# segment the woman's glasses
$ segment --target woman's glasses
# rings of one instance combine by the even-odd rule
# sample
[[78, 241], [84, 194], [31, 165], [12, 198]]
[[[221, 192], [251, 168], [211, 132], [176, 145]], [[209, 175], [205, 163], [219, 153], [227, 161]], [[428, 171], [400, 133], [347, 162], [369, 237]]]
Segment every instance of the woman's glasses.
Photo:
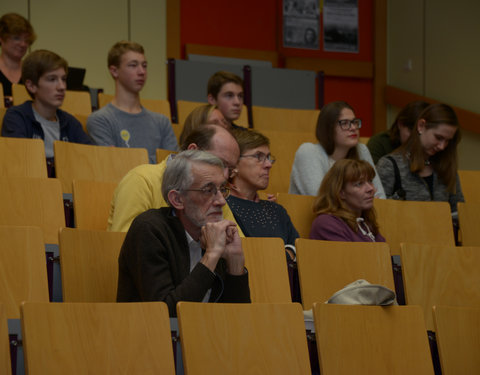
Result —
[[343, 120], [339, 120], [338, 123], [341, 128], [341, 129], [345, 131], [350, 130], [351, 127], [354, 126], [358, 129], [360, 129], [362, 125], [362, 123], [361, 119], [356, 118], [352, 120], [345, 119]]
[[275, 157], [270, 154], [267, 155], [267, 154], [261, 152], [257, 152], [257, 153], [249, 155], [241, 155], [240, 158], [247, 157], [251, 157], [256, 158], [259, 163], [262, 163], [266, 161], [264, 160], [268, 160], [271, 164], [274, 164], [276, 160]]

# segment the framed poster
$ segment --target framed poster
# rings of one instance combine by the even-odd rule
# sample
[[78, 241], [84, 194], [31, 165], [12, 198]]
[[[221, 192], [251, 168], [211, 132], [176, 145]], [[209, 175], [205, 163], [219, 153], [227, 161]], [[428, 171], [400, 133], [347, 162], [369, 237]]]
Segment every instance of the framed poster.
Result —
[[357, 0], [324, 0], [323, 11], [323, 33], [324, 39], [323, 50], [329, 52], [344, 52], [359, 53], [358, 16], [358, 7]]
[[319, 5], [319, 0], [283, 0], [283, 47], [292, 48], [314, 49], [319, 50], [320, 27], [319, 14], [320, 16]]

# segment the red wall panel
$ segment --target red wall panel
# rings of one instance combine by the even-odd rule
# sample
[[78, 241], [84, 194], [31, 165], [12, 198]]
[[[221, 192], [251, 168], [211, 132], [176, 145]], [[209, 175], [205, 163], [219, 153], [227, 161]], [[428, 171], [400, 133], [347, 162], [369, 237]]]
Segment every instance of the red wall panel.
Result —
[[325, 103], [341, 100], [345, 101], [353, 107], [356, 117], [362, 119], [362, 127], [360, 130], [361, 137], [367, 137], [372, 135], [372, 124], [373, 120], [372, 107], [373, 87], [370, 79], [356, 79], [337, 77], [325, 77]]
[[276, 14], [277, 0], [246, 0], [236, 1], [214, 0], [203, 1], [193, 0], [181, 0], [181, 34], [182, 52], [184, 44], [200, 44], [272, 51], [276, 51], [276, 25], [277, 19]]
[[[197, 0], [181, 0], [180, 15], [180, 36], [183, 58], [185, 44], [199, 44], [271, 51], [278, 51], [283, 57], [292, 56], [331, 59], [340, 59], [358, 61], [373, 61], [373, 18], [374, 0], [359, 0], [359, 54], [324, 52], [322, 42], [319, 50], [312, 50], [289, 48], [282, 48], [282, 0], [245, 0], [233, 2], [222, 0], [201, 1]], [[373, 111], [373, 80], [335, 77], [325, 77], [325, 103], [335, 100], [344, 100], [350, 103], [355, 110], [357, 116], [362, 118], [364, 124], [361, 130], [362, 136], [370, 136], [372, 131]]]

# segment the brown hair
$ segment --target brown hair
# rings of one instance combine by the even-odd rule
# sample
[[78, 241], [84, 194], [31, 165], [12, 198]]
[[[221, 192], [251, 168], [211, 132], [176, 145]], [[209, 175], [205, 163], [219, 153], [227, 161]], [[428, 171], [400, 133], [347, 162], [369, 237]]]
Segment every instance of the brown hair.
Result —
[[[30, 80], [33, 84], [38, 85], [39, 78], [47, 73], [60, 68], [64, 68], [66, 75], [68, 71], [68, 64], [66, 60], [55, 53], [47, 50], [36, 50], [28, 55], [22, 62], [22, 78], [23, 82]], [[30, 96], [34, 99], [34, 95], [27, 90]]]
[[242, 155], [247, 151], [264, 145], [269, 146], [270, 142], [268, 138], [262, 134], [258, 132], [251, 130], [237, 129], [233, 129], [232, 133], [239, 145], [240, 151], [240, 155]]
[[444, 150], [438, 152], [429, 159], [433, 168], [438, 175], [440, 180], [447, 186], [447, 190], [451, 193], [455, 193], [456, 187], [457, 163], [457, 146], [461, 138], [457, 116], [452, 108], [445, 104], [436, 103], [430, 105], [420, 114], [416, 124], [416, 129], [412, 133], [408, 141], [399, 150], [405, 157], [409, 157], [411, 173], [417, 173], [424, 169], [426, 159], [419, 135], [418, 130], [418, 125], [419, 121], [424, 120], [426, 124], [426, 129], [436, 128], [440, 125], [444, 124], [456, 127], [457, 131]]
[[223, 86], [227, 83], [234, 83], [241, 86], [243, 89], [243, 80], [238, 76], [230, 72], [224, 71], [220, 71], [212, 75], [208, 81], [207, 88], [207, 95], [212, 95], [214, 99], [216, 99]]
[[399, 124], [406, 127], [411, 131], [414, 129], [417, 120], [419, 116], [424, 109], [429, 106], [429, 103], [422, 101], [415, 101], [407, 104], [398, 114], [394, 122], [391, 127], [389, 132], [390, 138], [393, 144], [395, 144], [395, 148], [401, 145], [400, 137]]
[[127, 52], [131, 51], [139, 53], [144, 55], [144, 48], [139, 44], [135, 42], [127, 41], [123, 40], [116, 43], [112, 46], [108, 53], [107, 60], [107, 65], [108, 67], [112, 66], [119, 67], [121, 62], [121, 57]]
[[16, 13], [8, 13], [3, 15], [0, 19], [0, 38], [4, 40], [10, 37], [20, 35], [24, 33], [28, 33], [28, 42], [30, 46], [36, 39], [36, 35], [29, 21], [22, 16]]
[[[371, 181], [375, 176], [375, 170], [369, 163], [363, 160], [344, 159], [340, 159], [332, 166], [323, 179], [313, 205], [313, 212], [318, 215], [323, 214], [331, 214], [343, 220], [354, 232], [358, 232], [357, 217], [340, 197], [340, 193], [345, 187], [347, 183], [359, 181]], [[378, 235], [378, 225], [376, 219], [375, 209], [373, 207], [366, 211], [362, 212], [362, 216], [371, 228], [373, 233]]]
[[[346, 108], [354, 111], [352, 107], [347, 103], [343, 101], [337, 101], [326, 104], [322, 109], [317, 120], [316, 133], [316, 137], [320, 144], [328, 155], [332, 155], [335, 149], [335, 130], [342, 110]], [[346, 158], [359, 160], [356, 146], [352, 147], [348, 152]]]
[[199, 126], [204, 125], [208, 123], [208, 118], [213, 111], [217, 106], [206, 104], [195, 108], [187, 117], [184, 123], [184, 126], [180, 135], [179, 139], [179, 143], [183, 144], [188, 135], [194, 130], [198, 128]]
[[200, 150], [207, 150], [207, 151], [211, 149], [211, 142], [217, 131], [220, 127], [216, 125], [205, 125], [195, 129], [189, 134], [186, 136], [184, 141], [180, 143], [180, 149], [183, 151], [187, 150], [189, 145], [193, 143], [197, 145]]

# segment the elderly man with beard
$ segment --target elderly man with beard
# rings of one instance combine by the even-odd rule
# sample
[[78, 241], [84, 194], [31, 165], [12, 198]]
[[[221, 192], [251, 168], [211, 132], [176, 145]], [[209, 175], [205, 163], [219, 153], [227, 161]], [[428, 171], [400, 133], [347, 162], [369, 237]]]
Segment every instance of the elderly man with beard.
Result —
[[189, 150], [179, 154], [168, 164], [163, 176], [162, 194], [169, 207], [148, 210], [134, 220], [127, 234], [119, 256], [119, 274], [117, 296], [117, 302], [154, 301], [164, 301], [168, 305], [170, 316], [176, 316], [176, 305], [178, 301], [228, 302], [233, 303], [250, 302], [250, 296], [247, 271], [244, 266], [244, 255], [236, 224], [231, 221], [223, 219], [222, 208], [226, 203], [225, 199], [229, 193], [222, 161], [212, 154], [197, 150]]

